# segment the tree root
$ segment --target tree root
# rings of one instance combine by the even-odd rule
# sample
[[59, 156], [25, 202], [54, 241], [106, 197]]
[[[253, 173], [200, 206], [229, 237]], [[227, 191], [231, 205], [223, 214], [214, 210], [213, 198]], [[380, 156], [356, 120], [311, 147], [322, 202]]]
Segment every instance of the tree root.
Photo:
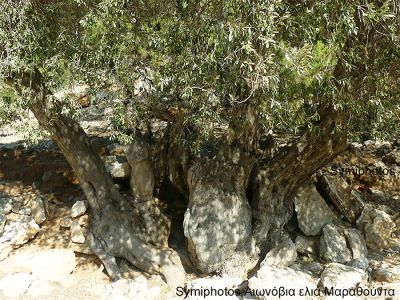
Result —
[[150, 274], [159, 274], [163, 276], [166, 282], [172, 286], [182, 285], [185, 280], [185, 272], [179, 257], [172, 249], [166, 248], [157, 248], [145, 242], [134, 234], [123, 224], [116, 224], [114, 225], [108, 224], [107, 231], [102, 231], [96, 230], [93, 232], [89, 233], [89, 242], [93, 252], [99, 257], [112, 280], [119, 280], [122, 276], [115, 259], [117, 257], [125, 259], [134, 266]]

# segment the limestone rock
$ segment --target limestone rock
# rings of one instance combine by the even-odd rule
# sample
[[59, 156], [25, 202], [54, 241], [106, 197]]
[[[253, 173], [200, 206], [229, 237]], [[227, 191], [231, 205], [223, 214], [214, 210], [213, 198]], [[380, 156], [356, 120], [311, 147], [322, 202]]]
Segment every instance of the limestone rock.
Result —
[[71, 217], [74, 218], [78, 217], [84, 214], [85, 213], [88, 206], [88, 205], [87, 201], [83, 200], [78, 200], [80, 201], [76, 201], [74, 205], [72, 206], [71, 211]]
[[364, 146], [363, 145], [357, 142], [351, 142], [349, 146], [350, 149], [360, 149]]
[[321, 235], [320, 244], [320, 255], [322, 259], [329, 262], [333, 262], [346, 263], [350, 261], [352, 257], [350, 252], [347, 246], [345, 237], [340, 233], [340, 229], [332, 223], [325, 226], [323, 230], [323, 234]]
[[378, 147], [375, 152], [378, 156], [383, 156], [387, 154], [391, 151], [392, 147], [391, 143], [387, 141], [383, 141]]
[[400, 266], [392, 267], [382, 267], [384, 266], [377, 268], [372, 271], [372, 275], [373, 279], [378, 281], [385, 282], [400, 282]]
[[71, 226], [72, 221], [70, 217], [64, 216], [66, 217], [63, 217], [60, 221], [60, 227], [65, 228], [70, 228]]
[[365, 271], [366, 270], [367, 270], [369, 266], [369, 262], [368, 262], [367, 258], [363, 257], [359, 258], [356, 258], [352, 260], [349, 264], [349, 265], [353, 267], [358, 268]]
[[366, 150], [373, 150], [375, 147], [376, 142], [372, 140], [365, 140], [367, 141], [363, 141], [365, 142], [363, 143]]
[[71, 238], [72, 242], [76, 243], [81, 244], [85, 243], [85, 237], [81, 228], [78, 220], [73, 220], [71, 223], [71, 229], [70, 227], [71, 233]]
[[381, 190], [376, 189], [371, 187], [369, 187], [368, 190], [370, 194], [374, 197], [380, 199], [378, 198], [383, 198], [385, 197], [385, 193]]
[[291, 266], [291, 268], [297, 271], [305, 272], [306, 273], [314, 277], [320, 277], [321, 274], [324, 268], [322, 267], [324, 266], [317, 262], [311, 262], [307, 263], [297, 263]]
[[0, 261], [4, 260], [10, 254], [13, 249], [12, 245], [8, 242], [2, 242], [4, 243], [0, 243]]
[[256, 247], [255, 239], [251, 239], [245, 248], [241, 248], [241, 249], [234, 252], [225, 260], [220, 271], [220, 274], [224, 274], [229, 276], [233, 278], [238, 278], [247, 277], [247, 275], [257, 264], [259, 260], [259, 257], [255, 249]]
[[58, 292], [56, 291], [57, 287], [58, 287], [56, 283], [48, 282], [50, 281], [39, 280], [35, 279], [37, 280], [33, 280], [33, 281], [25, 295], [26, 298], [31, 299], [29, 298], [38, 299], [44, 299], [49, 298], [49, 295], [53, 295]]
[[300, 228], [305, 235], [320, 235], [324, 226], [332, 221], [334, 215], [328, 206], [325, 201], [318, 192], [313, 184], [310, 182], [304, 186], [300, 188], [295, 197], [294, 202], [295, 206], [295, 210], [297, 214], [298, 223]]
[[127, 160], [131, 166], [138, 162], [149, 159], [150, 154], [149, 156], [149, 151], [147, 146], [144, 142], [136, 140], [129, 144], [131, 145], [126, 146], [124, 150]]
[[73, 251], [68, 249], [50, 249], [52, 250], [37, 251], [27, 250], [9, 258], [0, 263], [1, 270], [7, 274], [12, 274], [18, 272], [31, 273], [34, 278], [51, 281], [61, 281], [65, 279], [65, 277], [73, 271], [76, 265], [75, 255]]
[[0, 193], [0, 213], [3, 214], [7, 215], [8, 214], [12, 211], [12, 199], [8, 196], [4, 194]]
[[104, 158], [104, 162], [107, 169], [113, 178], [129, 178], [130, 172], [131, 174], [131, 169], [129, 164], [124, 156], [107, 156]]
[[5, 297], [16, 298], [23, 296], [28, 289], [32, 282], [32, 277], [30, 274], [22, 273], [15, 273], [17, 274], [7, 275], [0, 279], [0, 291], [3, 292], [3, 293]]
[[28, 207], [23, 207], [19, 209], [18, 214], [25, 215], [29, 216], [32, 215], [32, 209]]
[[400, 165], [400, 151], [391, 151], [390, 153], [386, 155], [383, 159], [383, 161], [387, 163]]
[[347, 289], [355, 287], [358, 284], [366, 280], [368, 275], [363, 271], [357, 268], [352, 267], [337, 263], [331, 263], [326, 266], [325, 270], [321, 273], [321, 282], [324, 287], [329, 288], [333, 287], [336, 289]]
[[0, 236], [1, 236], [4, 230], [4, 229], [6, 222], [7, 219], [6, 216], [0, 213]]
[[[299, 295], [299, 290], [308, 288], [309, 289], [316, 289], [317, 283], [310, 275], [300, 271], [296, 271], [290, 268], [284, 267], [285, 268], [280, 267], [263, 266], [259, 270], [255, 276], [249, 279], [248, 284], [250, 289], [256, 290], [271, 289], [282, 287], [286, 289], [295, 289], [296, 294]], [[279, 297], [263, 296], [259, 297], [259, 299], [296, 299], [292, 296], [288, 295], [278, 298]], [[303, 299], [315, 299], [311, 296], [302, 298]]]
[[5, 241], [9, 241], [11, 245], [16, 246], [22, 245], [35, 236], [39, 232], [40, 228], [35, 222], [32, 217], [28, 216], [21, 216], [9, 223], [5, 226], [3, 234], [0, 238], [0, 244]]
[[267, 254], [265, 258], [261, 263], [261, 267], [265, 265], [272, 266], [276, 266], [285, 267], [289, 266], [294, 263], [297, 257], [297, 253], [295, 244], [287, 236], [283, 241], [270, 251]]
[[344, 233], [348, 242], [352, 255], [353, 260], [351, 264], [352, 266], [357, 267], [358, 267], [365, 270], [368, 266], [368, 262], [366, 258], [368, 253], [366, 244], [364, 239], [362, 235], [357, 229], [353, 228], [349, 228], [349, 229], [344, 230]]
[[41, 224], [46, 220], [46, 214], [43, 202], [41, 198], [39, 197], [34, 198], [31, 203], [32, 215], [36, 223], [40, 225]]
[[89, 222], [89, 217], [86, 213], [85, 215], [83, 215], [78, 218], [77, 219], [80, 225], [83, 227], [87, 226]]
[[16, 197], [13, 199], [12, 210], [13, 213], [23, 215], [31, 215], [31, 208], [25, 206], [29, 200], [28, 199], [30, 198], [25, 198], [25, 199], [21, 196], [17, 197]]
[[172, 264], [165, 264], [167, 263], [162, 264], [160, 268], [160, 272], [163, 274], [168, 285], [173, 286], [180, 286], [184, 285], [185, 281], [186, 275], [185, 271], [183, 267], [180, 259], [178, 255], [175, 251], [169, 250], [168, 253], [168, 258], [171, 263]]
[[308, 254], [315, 255], [317, 250], [317, 246], [318, 242], [316, 238], [314, 237], [307, 237], [300, 235], [299, 234], [296, 238], [295, 243], [297, 251], [298, 252], [302, 254]]
[[[105, 299], [110, 300], [115, 299], [122, 300], [120, 299], [154, 300], [170, 300], [180, 299], [169, 289], [159, 276], [157, 279], [155, 275], [147, 280], [144, 276], [139, 276], [133, 280], [129, 279], [121, 279], [113, 283], [109, 286], [110, 290], [109, 295]], [[104, 295], [104, 291], [102, 294], [98, 293], [100, 296]]]
[[360, 217], [357, 221], [357, 227], [364, 235], [366, 243], [370, 248], [377, 250], [383, 249], [388, 246], [391, 239], [391, 234], [396, 225], [388, 214], [380, 210], [376, 209], [370, 205], [366, 205]]

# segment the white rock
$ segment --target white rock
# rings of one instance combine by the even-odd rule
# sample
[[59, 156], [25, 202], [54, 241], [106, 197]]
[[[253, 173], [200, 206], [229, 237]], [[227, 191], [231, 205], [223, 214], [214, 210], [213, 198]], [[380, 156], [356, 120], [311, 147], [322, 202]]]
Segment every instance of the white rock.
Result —
[[321, 196], [312, 183], [307, 183], [304, 187], [300, 188], [294, 200], [295, 209], [297, 216], [299, 227], [305, 235], [317, 235], [321, 234], [322, 230], [326, 224], [330, 223], [333, 219], [334, 215], [328, 206], [325, 201]]
[[385, 156], [383, 160], [388, 163], [393, 164], [395, 164], [400, 165], [400, 151], [393, 151], [391, 152]]
[[74, 99], [78, 99], [84, 96], [89, 94], [90, 87], [89, 85], [81, 84], [76, 84], [70, 88], [61, 90], [55, 92], [54, 95], [57, 99], [62, 99], [66, 97]]
[[354, 287], [358, 284], [361, 283], [367, 279], [367, 274], [360, 269], [345, 265], [337, 263], [331, 263], [326, 266], [325, 270], [321, 273], [321, 282], [323, 286], [329, 289], [332, 287], [335, 289], [348, 289]]
[[13, 249], [12, 245], [8, 242], [2, 242], [4, 243], [0, 243], [0, 261], [4, 260], [11, 252]]
[[7, 259], [0, 263], [0, 269], [7, 274], [11, 274], [19, 272], [31, 273], [34, 278], [51, 281], [59, 281], [65, 279], [65, 277], [73, 271], [76, 265], [75, 255], [73, 251], [68, 249], [50, 249], [52, 250], [38, 251], [26, 250], [26, 251], [19, 253]]
[[350, 142], [350, 147], [354, 149], [360, 149], [364, 146], [363, 145], [357, 142], [352, 142], [351, 144]]
[[63, 217], [60, 221], [60, 227], [65, 228], [70, 228], [71, 226], [72, 221], [70, 217]]
[[7, 218], [6, 217], [6, 216], [0, 213], [0, 235], [2, 235], [2, 233], [3, 233]]
[[20, 215], [19, 218], [11, 222], [5, 226], [3, 235], [0, 238], [0, 243], [7, 241], [9, 241], [11, 245], [17, 246], [22, 245], [35, 236], [39, 232], [40, 228], [35, 222], [32, 217]]
[[104, 158], [104, 162], [107, 169], [111, 176], [115, 178], [129, 178], [131, 172], [131, 168], [128, 162], [124, 156], [107, 156]]
[[32, 215], [36, 223], [40, 225], [41, 224], [46, 220], [46, 215], [43, 202], [41, 198], [37, 197], [36, 198], [32, 200], [31, 206], [32, 210]]
[[30, 215], [28, 216], [32, 215], [32, 209], [28, 207], [23, 207], [19, 209], [18, 214], [25, 215]]
[[[160, 277], [158, 284], [151, 287], [149, 286], [148, 281], [144, 276], [139, 276], [139, 277], [130, 282], [129, 289], [127, 295], [129, 299], [157, 300], [163, 298], [161, 292], [161, 287], [163, 284], [163, 282]], [[164, 298], [167, 299], [171, 299], [168, 296]]]
[[32, 282], [32, 277], [30, 274], [22, 273], [15, 273], [17, 274], [7, 275], [0, 279], [0, 289], [6, 297], [15, 298], [22, 296], [28, 289]]
[[380, 250], [388, 246], [391, 239], [391, 234], [396, 225], [388, 214], [381, 210], [376, 209], [370, 205], [366, 205], [363, 210], [361, 215], [357, 221], [357, 227], [364, 235], [366, 243], [369, 247], [376, 250]]
[[364, 239], [362, 235], [357, 229], [353, 228], [349, 228], [343, 231], [346, 237], [348, 244], [352, 254], [352, 257], [351, 266], [359, 268], [364, 270], [368, 268], [368, 264], [367, 255], [368, 253], [366, 244]]
[[344, 231], [344, 232], [347, 238], [351, 252], [352, 250], [353, 259], [360, 258], [364, 258], [366, 257], [368, 253], [365, 241], [362, 235], [357, 229], [353, 228], [349, 228]]
[[334, 262], [345, 263], [351, 261], [351, 254], [347, 246], [346, 239], [341, 233], [340, 228], [335, 225], [331, 223], [325, 226], [323, 230], [323, 234], [321, 235], [320, 244], [320, 255], [323, 260], [330, 262]]
[[0, 193], [0, 213], [8, 215], [12, 210], [13, 206], [12, 204], [12, 200], [11, 198]]
[[[106, 300], [129, 300], [129, 298], [123, 294], [123, 292], [116, 290], [112, 290], [110, 294], [106, 297]], [[140, 297], [139, 299], [141, 299]]]
[[374, 279], [374, 280], [386, 282], [396, 282], [400, 283], [400, 266], [396, 266], [398, 267], [381, 267], [373, 270], [372, 275]]
[[144, 276], [139, 276], [133, 280], [129, 279], [121, 279], [111, 284], [112, 291], [107, 298], [107, 300], [122, 299], [148, 300], [171, 299], [170, 295], [161, 294], [161, 288], [166, 286], [161, 279], [152, 287], [149, 286], [148, 281]]
[[261, 268], [265, 265], [287, 267], [294, 263], [297, 257], [297, 253], [295, 244], [291, 241], [289, 237], [286, 237], [283, 241], [270, 251], [267, 254], [265, 258], [261, 263]]
[[260, 296], [259, 299], [283, 299], [287, 300], [300, 299], [315, 299], [312, 296], [308, 297], [299, 297], [300, 290], [308, 288], [310, 290], [315, 290], [317, 287], [317, 282], [309, 275], [305, 273], [300, 271], [296, 271], [290, 268], [284, 267], [276, 267], [264, 266], [258, 270], [257, 275], [249, 279], [249, 288], [255, 292], [256, 291], [271, 290], [275, 288], [294, 289], [295, 296], [288, 294], [281, 297], [276, 297], [269, 295]]
[[317, 246], [317, 242], [316, 237], [307, 237], [300, 235], [299, 234], [296, 238], [295, 243], [297, 251], [302, 254], [315, 254], [316, 252]]
[[78, 220], [73, 220], [71, 224], [71, 229], [70, 227], [71, 233], [71, 238], [72, 242], [76, 243], [81, 244], [85, 243], [85, 237], [81, 228]]
[[314, 277], [319, 277], [321, 274], [324, 268], [320, 263], [316, 262], [310, 262], [308, 263], [296, 263], [291, 266], [291, 268], [297, 271], [305, 272], [306, 273]]
[[71, 209], [71, 217], [74, 218], [78, 217], [84, 214], [85, 213], [88, 206], [88, 205], [87, 201], [82, 200], [78, 200], [80, 201], [75, 202]]
[[55, 293], [57, 287], [55, 285], [48, 281], [38, 280], [34, 280], [31, 285], [30, 285], [28, 290], [25, 295], [25, 296], [34, 298], [35, 299], [45, 299], [47, 295], [47, 297], [48, 297], [53, 294], [54, 296], [54, 291]]
[[364, 141], [364, 144], [363, 142], [365, 149], [366, 150], [373, 150], [376, 144], [376, 142], [372, 140], [366, 140], [368, 141]]
[[113, 291], [111, 285], [109, 284], [95, 284], [97, 285], [92, 285], [88, 286], [85, 290], [87, 293], [87, 299], [106, 299], [106, 295], [110, 295], [112, 292]]

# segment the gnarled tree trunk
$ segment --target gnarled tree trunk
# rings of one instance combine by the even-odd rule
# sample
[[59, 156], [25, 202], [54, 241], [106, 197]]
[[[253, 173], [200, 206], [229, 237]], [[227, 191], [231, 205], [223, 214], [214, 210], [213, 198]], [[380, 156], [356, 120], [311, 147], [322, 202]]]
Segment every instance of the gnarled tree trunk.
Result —
[[[301, 136], [274, 153], [272, 142], [264, 152], [264, 156], [259, 157], [257, 118], [249, 105], [245, 105], [236, 109], [238, 117], [230, 125], [225, 142], [221, 147], [219, 153], [215, 158], [200, 160], [193, 164], [188, 173], [189, 203], [184, 222], [185, 235], [188, 239], [189, 249], [193, 260], [200, 270], [206, 273], [218, 271], [241, 277], [247, 271], [253, 268], [256, 263], [280, 238], [283, 226], [288, 222], [293, 213], [293, 198], [297, 189], [317, 170], [324, 166], [346, 147], [346, 133], [339, 130], [345, 120], [345, 115], [336, 111], [332, 106], [320, 106], [320, 121], [314, 125], [317, 132], [306, 129]], [[250, 198], [246, 198], [246, 189]]]
[[192, 259], [200, 270], [206, 273], [221, 271], [240, 278], [244, 271], [253, 267], [251, 256], [255, 250], [251, 241], [252, 225], [252, 219], [251, 210], [245, 194], [249, 176], [255, 160], [254, 150], [257, 139], [256, 115], [247, 104], [236, 108], [236, 115], [229, 128], [224, 142], [215, 158], [210, 159], [205, 158], [195, 162], [188, 171], [189, 201], [187, 210], [184, 219], [184, 233], [188, 240], [188, 249]]
[[175, 252], [166, 248], [158, 248], [150, 245], [151, 241], [139, 221], [139, 214], [119, 193], [99, 156], [93, 151], [86, 134], [77, 122], [62, 114], [61, 109], [51, 93], [47, 90], [40, 73], [38, 72], [19, 74], [12, 78], [8, 78], [6, 82], [21, 92], [27, 91], [32, 100], [30, 108], [39, 122], [39, 124], [49, 132], [78, 177], [82, 188], [90, 205], [90, 229], [89, 240], [93, 251], [102, 260], [109, 275], [114, 279], [120, 278], [120, 272], [115, 258], [120, 257], [125, 259], [135, 266], [147, 272], [155, 272], [164, 275], [166, 281], [178, 284], [183, 284], [185, 274], [179, 258]]
[[303, 134], [288, 145], [280, 149], [275, 155], [266, 157], [257, 162], [252, 174], [252, 180], [250, 188], [252, 197], [251, 202], [254, 221], [254, 234], [258, 245], [264, 253], [268, 248], [272, 247], [274, 242], [280, 238], [282, 226], [287, 223], [293, 214], [293, 198], [298, 188], [316, 171], [328, 163], [340, 152], [345, 149], [347, 143], [346, 132], [343, 127], [345, 123], [345, 114], [336, 111], [331, 105], [321, 107], [319, 114], [321, 120], [315, 124], [315, 131], [305, 130]]

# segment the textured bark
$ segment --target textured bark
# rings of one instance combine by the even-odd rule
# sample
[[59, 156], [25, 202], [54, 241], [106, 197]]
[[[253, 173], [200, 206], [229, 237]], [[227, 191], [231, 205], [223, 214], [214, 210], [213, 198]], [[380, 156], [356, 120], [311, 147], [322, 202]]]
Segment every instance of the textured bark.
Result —
[[314, 132], [307, 130], [299, 137], [286, 146], [277, 151], [275, 155], [260, 160], [253, 171], [250, 192], [252, 196], [251, 203], [253, 211], [254, 225], [254, 234], [258, 244], [263, 251], [274, 246], [274, 241], [278, 240], [282, 232], [282, 228], [289, 220], [293, 214], [293, 197], [297, 189], [316, 171], [325, 165], [346, 147], [346, 136], [345, 131], [338, 131], [339, 126], [344, 124], [345, 115], [338, 113], [331, 105], [320, 109], [320, 121], [315, 125], [318, 131]]
[[[189, 202], [184, 221], [185, 235], [188, 239], [188, 249], [192, 259], [200, 270], [206, 273], [222, 270], [233, 275], [242, 276], [246, 268], [245, 255], [253, 252], [251, 240], [252, 224], [251, 210], [246, 197], [245, 192], [249, 176], [256, 157], [252, 151], [257, 140], [256, 116], [248, 105], [237, 107], [233, 120], [225, 137], [225, 141], [216, 157], [210, 159], [206, 158], [196, 161], [188, 171], [187, 183], [189, 188]], [[229, 261], [239, 251], [243, 257], [240, 261]]]
[[93, 151], [87, 136], [78, 123], [61, 113], [61, 108], [43, 83], [41, 74], [37, 71], [32, 74], [18, 74], [13, 78], [8, 78], [6, 82], [22, 92], [22, 88], [28, 91], [32, 100], [30, 108], [42, 127], [47, 129], [78, 177], [83, 190], [91, 208], [90, 215], [90, 229], [89, 240], [93, 251], [97, 254], [104, 264], [108, 273], [114, 280], [121, 276], [115, 257], [124, 258], [137, 267], [147, 272], [154, 272], [163, 274], [166, 280], [175, 284], [182, 284], [184, 279], [184, 271], [179, 258], [176, 253], [169, 249], [153, 247], [139, 222], [139, 214], [119, 193], [99, 156]]
[[144, 224], [145, 230], [147, 237], [154, 245], [164, 247], [168, 246], [168, 239], [170, 232], [170, 220], [162, 212], [159, 204], [159, 200], [154, 197], [155, 178], [154, 174], [153, 165], [150, 158], [149, 151], [149, 147], [147, 142], [143, 140], [137, 140], [125, 148], [125, 154], [131, 167], [130, 184], [137, 208], [139, 209], [140, 215]]
[[357, 191], [353, 190], [349, 184], [341, 177], [335, 177], [328, 175], [319, 174], [318, 179], [318, 184], [324, 196], [333, 204], [335, 208], [345, 216], [348, 221], [355, 223], [361, 214], [364, 208], [364, 203], [361, 195]]
[[185, 214], [184, 223], [185, 236], [188, 240], [188, 249], [194, 262], [201, 271], [208, 273], [221, 270], [224, 266], [226, 260], [236, 251], [245, 247], [251, 235], [251, 210], [245, 195], [245, 189], [252, 163], [245, 153], [240, 153], [236, 165], [232, 161], [219, 159], [199, 161], [189, 171], [188, 179], [190, 191], [188, 207]]
[[170, 182], [178, 189], [181, 194], [185, 195], [189, 195], [189, 189], [187, 181], [187, 174], [189, 167], [189, 155], [187, 150], [182, 142], [185, 138], [185, 134], [183, 131], [182, 121], [179, 118], [176, 122], [172, 123], [169, 130], [168, 151], [167, 158], [168, 174]]

